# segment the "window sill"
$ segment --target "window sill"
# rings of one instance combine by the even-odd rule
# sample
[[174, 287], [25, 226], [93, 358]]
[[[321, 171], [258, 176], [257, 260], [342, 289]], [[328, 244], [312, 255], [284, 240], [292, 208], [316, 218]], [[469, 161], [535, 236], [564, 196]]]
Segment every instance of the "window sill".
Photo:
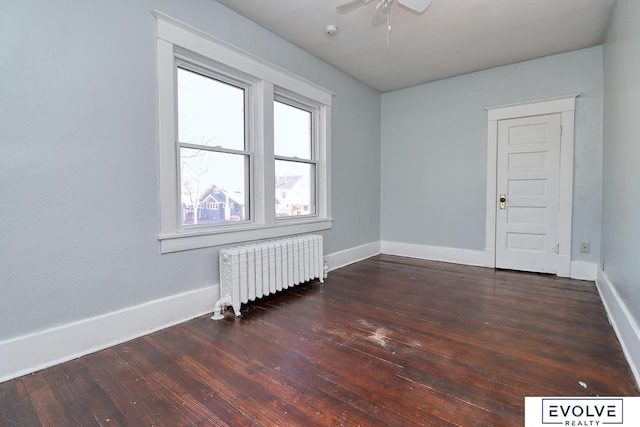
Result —
[[332, 227], [333, 218], [315, 218], [307, 220], [284, 221], [274, 225], [257, 225], [240, 228], [215, 230], [201, 230], [158, 236], [161, 243], [161, 253], [169, 253], [216, 246], [266, 239], [326, 230]]

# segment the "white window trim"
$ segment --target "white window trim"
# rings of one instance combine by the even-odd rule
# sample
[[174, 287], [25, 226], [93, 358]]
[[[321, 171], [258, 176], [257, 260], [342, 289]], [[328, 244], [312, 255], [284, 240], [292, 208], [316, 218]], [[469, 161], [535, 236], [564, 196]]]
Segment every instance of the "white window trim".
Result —
[[[333, 93], [317, 85], [226, 43], [190, 26], [158, 12], [154, 12], [157, 22], [159, 146], [161, 231], [159, 237], [162, 253], [166, 253], [324, 230], [332, 227], [331, 208], [330, 153], [331, 139], [331, 106]], [[256, 125], [252, 133], [255, 162], [252, 181], [253, 196], [250, 203], [255, 207], [251, 221], [215, 228], [181, 230], [180, 222], [180, 185], [178, 173], [178, 153], [176, 147], [175, 67], [177, 50], [190, 52], [216, 64], [221, 68], [247, 76], [255, 80], [255, 103]], [[275, 209], [271, 208], [275, 200], [273, 138], [273, 101], [275, 93], [284, 94], [307, 105], [316, 107], [318, 128], [317, 133], [317, 211], [316, 215], [283, 220], [275, 217]]]

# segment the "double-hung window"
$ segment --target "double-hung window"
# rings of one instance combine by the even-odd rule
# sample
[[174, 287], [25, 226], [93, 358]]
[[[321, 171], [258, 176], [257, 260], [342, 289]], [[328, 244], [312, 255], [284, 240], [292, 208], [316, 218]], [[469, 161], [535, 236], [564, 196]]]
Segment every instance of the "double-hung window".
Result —
[[[249, 189], [251, 154], [246, 142], [246, 120], [245, 111], [248, 97], [246, 87], [242, 84], [217, 75], [183, 61], [176, 62], [177, 110], [177, 145], [179, 149], [180, 195], [181, 227], [186, 230], [193, 230], [231, 221], [251, 221], [251, 214], [249, 199]], [[196, 215], [185, 215], [194, 206], [216, 194], [221, 194], [221, 188], [225, 190], [222, 194], [227, 198], [235, 200], [241, 208], [236, 215], [211, 215], [207, 212], [200, 212]], [[207, 206], [207, 210], [214, 210], [214, 203], [210, 202]]]
[[[276, 217], [286, 217], [306, 215], [316, 215], [316, 168], [317, 163], [315, 159], [313, 113], [306, 107], [291, 100], [277, 98], [274, 102], [274, 145], [276, 196]], [[285, 197], [289, 192], [289, 198]]]
[[330, 116], [332, 95], [329, 91], [166, 16], [156, 13], [157, 24], [161, 223], [160, 239], [162, 253], [324, 230], [331, 227], [330, 190]]

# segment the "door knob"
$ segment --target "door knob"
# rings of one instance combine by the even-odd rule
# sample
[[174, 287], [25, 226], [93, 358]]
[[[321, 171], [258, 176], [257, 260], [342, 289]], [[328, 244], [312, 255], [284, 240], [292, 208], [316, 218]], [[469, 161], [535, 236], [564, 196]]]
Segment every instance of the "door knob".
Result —
[[505, 194], [501, 194], [499, 198], [500, 204], [500, 209], [503, 210], [506, 208], [506, 196]]

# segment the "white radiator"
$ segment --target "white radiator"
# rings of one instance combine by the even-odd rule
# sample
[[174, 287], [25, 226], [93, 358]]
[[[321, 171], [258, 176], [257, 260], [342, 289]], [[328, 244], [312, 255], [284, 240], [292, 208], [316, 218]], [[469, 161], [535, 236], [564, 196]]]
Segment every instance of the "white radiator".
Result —
[[231, 305], [239, 317], [241, 304], [317, 278], [323, 283], [326, 276], [323, 257], [323, 238], [319, 235], [303, 235], [284, 239], [271, 241], [220, 250], [219, 257], [220, 265], [220, 299], [216, 302], [213, 315], [210, 319], [218, 320], [223, 318], [222, 311], [225, 307]]

